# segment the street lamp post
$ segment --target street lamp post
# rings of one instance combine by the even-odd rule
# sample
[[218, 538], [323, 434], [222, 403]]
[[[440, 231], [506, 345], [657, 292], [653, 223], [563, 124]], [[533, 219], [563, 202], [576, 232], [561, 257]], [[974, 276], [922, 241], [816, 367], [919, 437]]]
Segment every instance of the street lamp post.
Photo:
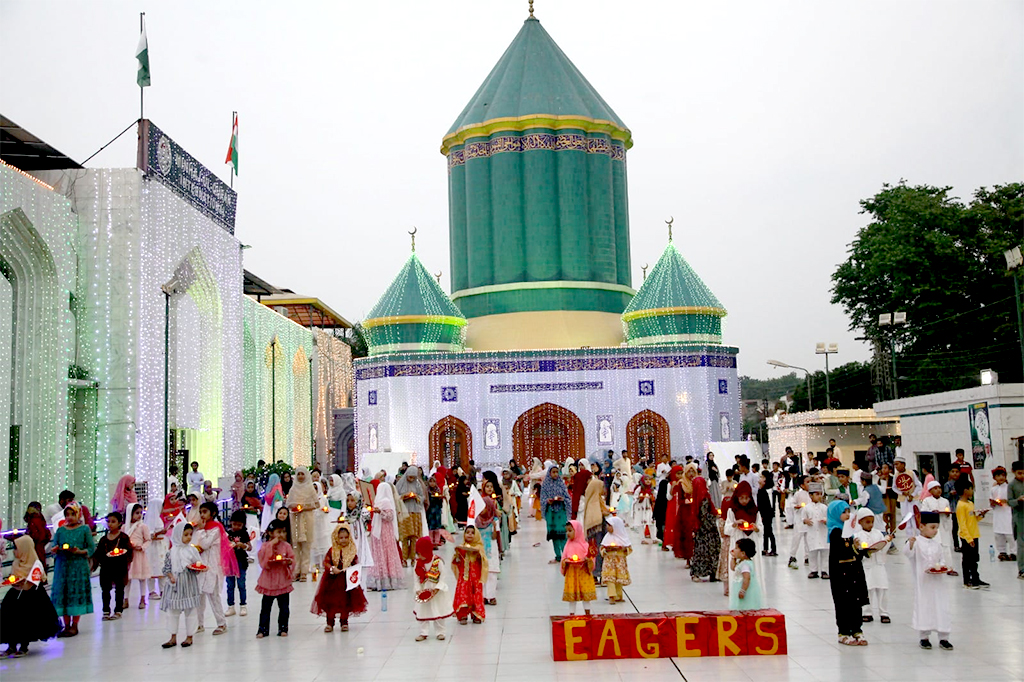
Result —
[[826, 397], [826, 408], [831, 410], [830, 395], [829, 368], [829, 355], [838, 353], [838, 343], [827, 343], [820, 342], [816, 344], [816, 354], [825, 354], [825, 360]]
[[893, 332], [889, 336], [891, 358], [893, 377], [893, 400], [898, 399], [898, 378], [896, 366], [895, 343], [895, 326], [905, 326], [907, 323], [907, 314], [904, 312], [897, 312], [892, 314], [886, 313], [880, 314], [878, 319], [879, 327], [884, 327], [893, 326]]
[[779, 368], [785, 368], [796, 369], [805, 372], [805, 377], [807, 385], [808, 395], [808, 411], [813, 410], [812, 387], [811, 373], [807, 369], [779, 361], [775, 360], [768, 360], [766, 364]]
[[1022, 315], [1022, 303], [1017, 271], [1022, 269], [1024, 262], [1020, 245], [1004, 252], [1004, 256], [1007, 264], [1007, 269], [1010, 273], [1013, 280], [1014, 287], [1018, 329], [1022, 360], [1022, 371], [1024, 371], [1024, 315]]

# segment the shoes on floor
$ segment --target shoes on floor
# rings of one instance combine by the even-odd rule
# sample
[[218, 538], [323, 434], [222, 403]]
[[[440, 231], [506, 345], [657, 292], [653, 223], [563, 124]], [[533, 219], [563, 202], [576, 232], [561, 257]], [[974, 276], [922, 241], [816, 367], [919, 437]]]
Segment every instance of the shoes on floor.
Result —
[[980, 580], [975, 583], [974, 584], [974, 589], [988, 589], [990, 586], [990, 584], [986, 582]]
[[829, 580], [830, 578], [829, 574], [828, 573], [823, 571], [820, 576], [822, 580]]
[[941, 649], [948, 651], [954, 650], [954, 646], [947, 640], [940, 640], [939, 645]]
[[808, 579], [814, 579], [819, 578], [819, 573], [817, 572], [812, 572], [807, 575]]
[[887, 615], [882, 615], [880, 618], [880, 622], [884, 624], [890, 624], [891, 622], [891, 618]]
[[241, 605], [240, 608], [239, 615], [243, 617], [248, 615], [247, 614], [247, 609], [246, 605]]
[[232, 606], [228, 608], [228, 610], [224, 613], [225, 617], [229, 617], [234, 616], [236, 615], [236, 611], [234, 607]]
[[927, 639], [921, 639], [920, 642], [920, 646], [921, 648], [926, 650], [930, 650], [933, 648], [931, 642]]

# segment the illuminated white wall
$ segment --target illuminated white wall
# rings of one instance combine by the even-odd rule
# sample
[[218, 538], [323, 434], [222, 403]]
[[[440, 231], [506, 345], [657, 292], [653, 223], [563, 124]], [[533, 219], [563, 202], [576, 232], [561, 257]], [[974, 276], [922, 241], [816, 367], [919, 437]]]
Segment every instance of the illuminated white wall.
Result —
[[[0, 414], [0, 511], [5, 519], [19, 518], [29, 500], [54, 500], [58, 491], [71, 482], [65, 452], [67, 433], [68, 365], [73, 362], [74, 322], [69, 305], [69, 293], [74, 290], [76, 268], [75, 223], [70, 204], [63, 196], [14, 168], [0, 162], [0, 279], [5, 280], [0, 286], [0, 362]], [[21, 425], [20, 456], [16, 482], [11, 486], [8, 475], [10, 465], [9, 438], [11, 424]]]
[[[465, 421], [472, 431], [472, 456], [480, 466], [502, 466], [513, 457], [512, 429], [520, 414], [547, 401], [570, 410], [583, 422], [586, 454], [601, 449], [626, 450], [626, 426], [630, 419], [645, 408], [660, 414], [669, 424], [672, 457], [681, 460], [686, 454], [702, 455], [704, 442], [721, 440], [721, 415], [726, 413], [733, 440], [741, 437], [735, 349], [717, 351], [718, 356], [732, 362], [732, 367], [692, 366], [631, 369], [631, 358], [674, 355], [701, 356], [701, 351], [687, 352], [660, 347], [649, 349], [634, 349], [611, 356], [601, 349], [583, 349], [559, 352], [433, 354], [417, 360], [392, 356], [356, 360], [356, 420], [358, 454], [370, 451], [369, 425], [377, 424], [378, 450], [415, 452], [417, 463], [425, 464], [429, 451], [429, 429], [447, 414]], [[600, 360], [612, 356], [618, 368], [544, 372], [468, 373], [454, 362], [507, 362], [574, 358]], [[430, 365], [425, 376], [386, 376], [378, 378], [360, 378], [377, 369], [410, 364]], [[522, 390], [495, 393], [495, 385], [534, 385], [546, 383], [571, 384], [575, 388], [548, 391]], [[500, 447], [488, 451], [484, 446], [484, 419], [500, 419]], [[612, 417], [612, 443], [604, 444], [598, 442], [598, 415]], [[653, 381], [653, 395], [640, 395], [640, 381]], [[456, 400], [443, 401], [442, 390], [455, 388]], [[376, 391], [376, 405], [370, 405], [370, 391]]]

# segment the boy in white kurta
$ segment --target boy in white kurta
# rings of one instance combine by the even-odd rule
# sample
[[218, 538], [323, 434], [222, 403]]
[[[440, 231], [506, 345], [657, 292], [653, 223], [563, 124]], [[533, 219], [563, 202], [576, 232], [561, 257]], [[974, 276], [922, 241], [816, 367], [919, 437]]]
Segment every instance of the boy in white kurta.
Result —
[[434, 554], [433, 545], [429, 537], [420, 537], [416, 543], [417, 560], [415, 567], [416, 580], [414, 614], [420, 625], [420, 632], [415, 641], [425, 641], [429, 635], [431, 623], [433, 622], [437, 640], [445, 640], [445, 620], [454, 615], [454, 580], [450, 571], [441, 557]]
[[828, 579], [828, 561], [829, 543], [827, 529], [827, 521], [828, 509], [822, 502], [823, 491], [821, 484], [813, 483], [810, 487], [810, 502], [803, 510], [801, 523], [806, 529], [806, 543], [809, 556], [810, 571], [808, 578], [817, 578]]
[[942, 496], [942, 487], [940, 483], [933, 480], [929, 485], [928, 493], [921, 502], [921, 512], [934, 512], [939, 514], [939, 520], [940, 531], [938, 536], [943, 548], [943, 563], [951, 568], [948, 574], [952, 576], [960, 575], [952, 568], [952, 511], [948, 500]]
[[991, 516], [993, 527], [995, 546], [999, 561], [1014, 561], [1015, 557], [1010, 556], [1015, 553], [1012, 524], [1012, 513], [1008, 501], [1008, 494], [1007, 473], [1005, 467], [999, 466], [992, 470], [993, 484], [990, 494]]
[[807, 476], [799, 475], [794, 480], [797, 486], [796, 493], [788, 496], [786, 506], [790, 510], [788, 518], [794, 530], [793, 537], [789, 554], [788, 567], [798, 571], [799, 567], [797, 554], [802, 541], [804, 545], [805, 559], [808, 559], [808, 549], [806, 541], [808, 526], [803, 523], [804, 511], [811, 501], [808, 491], [809, 482]]
[[[881, 623], [887, 624], [891, 622], [887, 606], [887, 596], [889, 584], [885, 563], [886, 555], [883, 551], [874, 550], [862, 561], [869, 598], [869, 603], [862, 618], [863, 622], [873, 622], [872, 608], [877, 608]], [[857, 530], [853, 536], [862, 553], [878, 543], [888, 543], [892, 538], [875, 527], [876, 518], [869, 508], [860, 508], [857, 513]]]
[[954, 648], [949, 639], [951, 628], [951, 617], [948, 604], [947, 583], [942, 568], [949, 568], [943, 562], [943, 548], [937, 536], [939, 532], [939, 515], [934, 512], [922, 512], [919, 535], [911, 538], [907, 541], [908, 556], [914, 582], [914, 604], [912, 627], [920, 633], [920, 647], [927, 650], [932, 648], [929, 636], [934, 631], [938, 632], [940, 649], [950, 650]]

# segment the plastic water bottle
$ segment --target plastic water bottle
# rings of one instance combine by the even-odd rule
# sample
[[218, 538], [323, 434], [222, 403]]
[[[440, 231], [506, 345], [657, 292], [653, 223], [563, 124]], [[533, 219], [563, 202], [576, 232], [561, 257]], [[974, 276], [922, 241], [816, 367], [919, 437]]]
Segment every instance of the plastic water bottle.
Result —
[[387, 595], [387, 591], [383, 589], [381, 599], [381, 612], [387, 612], [388, 608]]
[[990, 545], [989, 550], [990, 563], [991, 562], [995, 562], [996, 558], [996, 553], [993, 545]]

